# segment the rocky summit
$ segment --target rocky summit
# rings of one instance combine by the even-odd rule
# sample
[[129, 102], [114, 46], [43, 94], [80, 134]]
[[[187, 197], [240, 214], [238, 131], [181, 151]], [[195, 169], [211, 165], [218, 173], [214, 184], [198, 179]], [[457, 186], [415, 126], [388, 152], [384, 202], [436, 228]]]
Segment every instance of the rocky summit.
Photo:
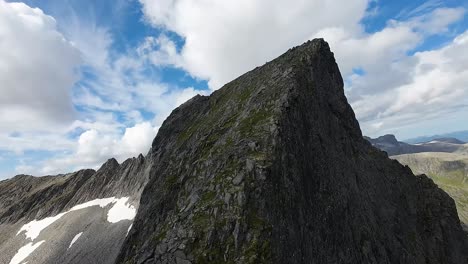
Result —
[[[245, 74], [208, 96], [196, 96], [173, 111], [161, 127], [146, 157], [131, 159], [126, 166], [111, 160], [96, 172], [87, 170], [68, 175], [39, 178], [20, 176], [0, 183], [0, 241], [1, 263], [148, 263], [318, 263], [457, 263], [468, 264], [468, 236], [462, 229], [453, 200], [426, 176], [414, 176], [410, 169], [391, 159], [364, 139], [355, 116], [344, 94], [342, 77], [328, 44], [321, 38], [294, 48], [272, 61]], [[111, 212], [119, 204], [118, 212], [135, 210], [136, 217], [117, 217]], [[36, 223], [45, 219], [49, 222], [59, 217], [49, 225], [37, 227]]]
[[175, 110], [164, 123], [154, 141], [147, 158], [154, 161], [133, 227], [125, 242], [118, 258], [118, 263], [468, 263], [467, 235], [462, 231], [453, 200], [425, 176], [414, 176], [409, 168], [389, 159], [385, 153], [374, 148], [363, 137], [354, 114], [344, 95], [343, 81], [332, 52], [325, 40], [317, 39], [290, 50], [278, 58], [239, 77], [208, 97], [197, 96]]

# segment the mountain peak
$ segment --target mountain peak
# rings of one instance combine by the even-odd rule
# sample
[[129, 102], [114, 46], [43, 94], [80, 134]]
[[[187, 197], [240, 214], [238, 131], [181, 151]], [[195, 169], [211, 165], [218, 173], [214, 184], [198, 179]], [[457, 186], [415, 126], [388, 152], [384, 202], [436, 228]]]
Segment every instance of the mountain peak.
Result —
[[98, 171], [105, 170], [111, 170], [118, 169], [120, 165], [116, 159], [114, 158], [110, 158], [100, 167]]
[[378, 138], [382, 138], [380, 139], [385, 140], [392, 142], [398, 142], [395, 136], [396, 135], [391, 134], [387, 134]]
[[[223, 263], [227, 261], [235, 263], [423, 263], [428, 261], [462, 263], [466, 258], [466, 238], [459, 223], [453, 201], [434, 185], [430, 185], [423, 176], [415, 177], [409, 169], [391, 160], [365, 142], [354, 114], [344, 94], [342, 77], [328, 44], [321, 38], [291, 49], [277, 58], [233, 80], [209, 96], [197, 96], [173, 111], [160, 128], [147, 157], [153, 164], [134, 224], [118, 258], [118, 263]], [[435, 231], [429, 235], [423, 231], [447, 222], [445, 232]], [[440, 239], [449, 246], [436, 246], [430, 241]]]

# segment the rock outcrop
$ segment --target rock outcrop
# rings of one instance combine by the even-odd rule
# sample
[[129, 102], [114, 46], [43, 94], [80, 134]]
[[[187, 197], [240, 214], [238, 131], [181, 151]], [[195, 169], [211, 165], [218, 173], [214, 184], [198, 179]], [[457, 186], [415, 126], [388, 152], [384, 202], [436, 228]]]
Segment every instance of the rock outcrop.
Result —
[[148, 157], [153, 163], [134, 224], [118, 258], [118, 263], [468, 263], [467, 235], [462, 231], [453, 200], [425, 176], [414, 176], [409, 168], [401, 165], [363, 139], [359, 126], [343, 92], [343, 80], [327, 43], [319, 38], [290, 50], [278, 58], [243, 75], [209, 96], [197, 96], [175, 110], [164, 123], [154, 141]]

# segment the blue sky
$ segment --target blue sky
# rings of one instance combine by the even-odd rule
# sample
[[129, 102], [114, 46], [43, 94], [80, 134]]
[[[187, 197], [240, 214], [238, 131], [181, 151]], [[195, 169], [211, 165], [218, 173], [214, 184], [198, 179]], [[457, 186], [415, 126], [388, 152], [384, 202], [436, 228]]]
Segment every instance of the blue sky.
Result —
[[197, 0], [67, 0], [32, 0], [20, 2], [0, 0], [0, 121], [0, 179], [23, 173], [38, 175], [62, 173], [88, 167], [95, 168], [108, 158], [115, 157], [120, 161], [147, 151], [160, 125], [173, 109], [196, 94], [209, 94], [237, 76], [278, 56], [289, 48], [315, 37], [325, 37], [333, 50], [345, 80], [345, 91], [365, 134], [371, 137], [393, 132], [399, 139], [468, 129], [468, 31], [467, 1], [398, 1], [352, 0], [348, 1], [242, 0], [205, 1]]

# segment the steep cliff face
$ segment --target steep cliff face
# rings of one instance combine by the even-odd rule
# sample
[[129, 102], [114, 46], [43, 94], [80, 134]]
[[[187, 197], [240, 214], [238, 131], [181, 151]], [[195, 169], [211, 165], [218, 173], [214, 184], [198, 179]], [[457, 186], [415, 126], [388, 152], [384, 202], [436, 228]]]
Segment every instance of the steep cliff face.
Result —
[[327, 43], [322, 40], [314, 40], [292, 49], [276, 59], [236, 79], [208, 97], [197, 96], [175, 110], [164, 123], [153, 143], [147, 158], [153, 162], [149, 170], [149, 180], [143, 192], [134, 225], [125, 241], [117, 261], [119, 263], [468, 263], [467, 235], [462, 231], [453, 200], [425, 176], [414, 176], [409, 169], [390, 159], [363, 139], [358, 123], [344, 95], [342, 78]]
[[101, 263], [114, 263], [120, 248], [131, 225], [139, 203], [139, 198], [148, 176], [144, 168], [151, 166], [151, 161], [145, 161], [142, 155], [128, 160], [119, 165], [115, 159], [108, 160], [98, 171], [90, 170], [84, 170], [68, 174], [55, 176], [35, 177], [22, 175], [0, 182], [0, 263], [18, 264], [23, 263], [35, 264], [50, 263], [78, 263], [82, 264]]

